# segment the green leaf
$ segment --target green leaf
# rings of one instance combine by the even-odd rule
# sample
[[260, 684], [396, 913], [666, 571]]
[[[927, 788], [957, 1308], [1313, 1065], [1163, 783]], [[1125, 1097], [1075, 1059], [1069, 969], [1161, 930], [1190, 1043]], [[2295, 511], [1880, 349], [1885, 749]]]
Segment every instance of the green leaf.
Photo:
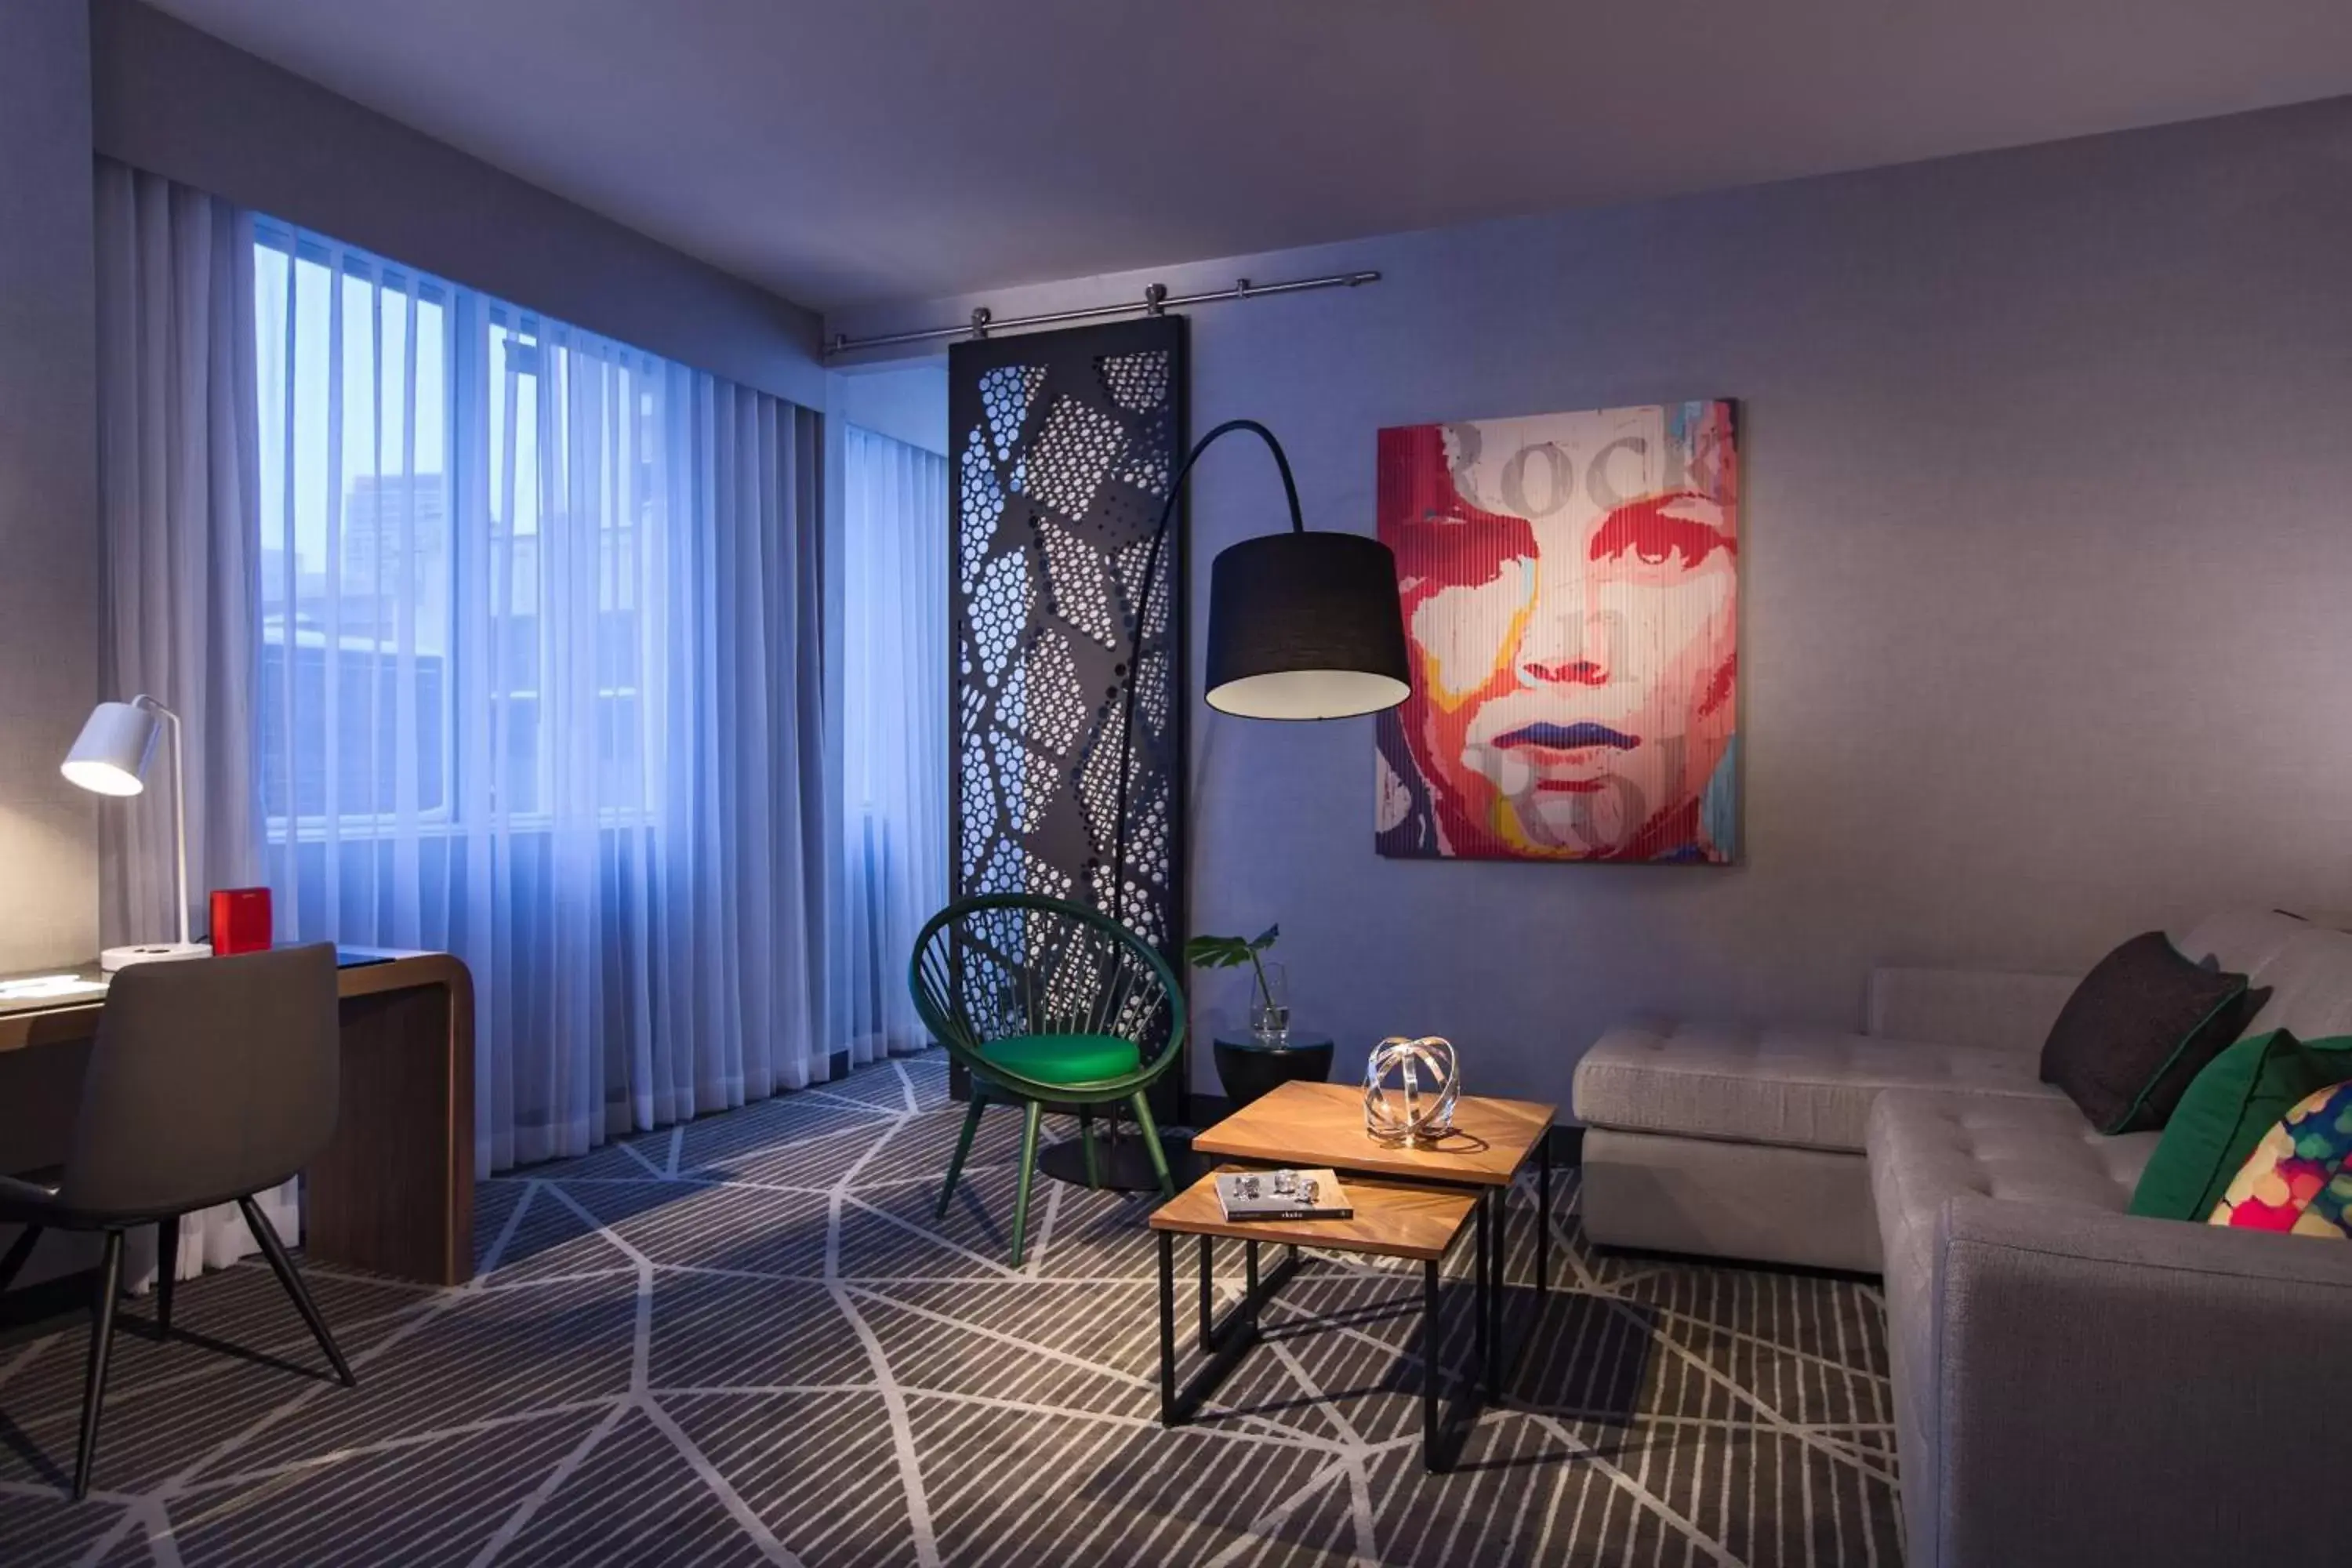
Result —
[[1250, 949], [1243, 940], [1237, 937], [1201, 936], [1188, 941], [1184, 952], [1187, 963], [1194, 967], [1213, 968], [1234, 967], [1249, 962]]
[[1279, 928], [1277, 924], [1269, 928], [1254, 940], [1236, 936], [1197, 936], [1188, 941], [1184, 948], [1184, 958], [1189, 965], [1202, 968], [1237, 967], [1255, 963], [1256, 954], [1272, 946], [1278, 937]]

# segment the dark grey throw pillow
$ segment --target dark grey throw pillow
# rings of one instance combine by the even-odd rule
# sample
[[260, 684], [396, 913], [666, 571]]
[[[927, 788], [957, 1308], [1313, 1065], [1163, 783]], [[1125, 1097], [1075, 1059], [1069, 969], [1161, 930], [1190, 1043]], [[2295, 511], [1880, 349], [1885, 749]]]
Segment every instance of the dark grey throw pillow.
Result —
[[2161, 1129], [2197, 1073], [2234, 1040], [2266, 993], [2249, 993], [2246, 976], [2200, 966], [2179, 952], [2160, 931], [2135, 936], [2109, 953], [2084, 978], [2062, 1011], [2042, 1049], [2041, 1079], [2062, 1089], [2098, 1131], [2108, 1133]]

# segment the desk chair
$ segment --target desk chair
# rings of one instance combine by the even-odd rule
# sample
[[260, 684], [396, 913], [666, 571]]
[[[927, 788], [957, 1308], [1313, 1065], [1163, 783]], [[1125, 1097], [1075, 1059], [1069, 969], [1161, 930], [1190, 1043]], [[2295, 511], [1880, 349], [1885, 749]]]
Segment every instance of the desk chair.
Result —
[[104, 1232], [104, 1248], [89, 1345], [73, 1493], [78, 1500], [88, 1491], [107, 1372], [126, 1230], [145, 1224], [159, 1226], [156, 1325], [169, 1337], [180, 1216], [232, 1200], [343, 1384], [356, 1381], [270, 1223], [252, 1197], [294, 1176], [325, 1147], [338, 1112], [340, 1039], [336, 964], [332, 947], [319, 945], [227, 957], [142, 964], [122, 970], [111, 981], [91, 1051], [73, 1135], [63, 1167], [28, 1178], [0, 1175], [0, 1219], [26, 1226], [0, 1262], [0, 1290], [14, 1280], [44, 1228]]

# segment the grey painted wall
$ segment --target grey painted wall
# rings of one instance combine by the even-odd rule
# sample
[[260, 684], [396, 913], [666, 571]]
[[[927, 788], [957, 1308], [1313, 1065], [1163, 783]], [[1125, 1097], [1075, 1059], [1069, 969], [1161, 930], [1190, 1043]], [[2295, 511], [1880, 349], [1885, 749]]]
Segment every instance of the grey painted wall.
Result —
[[91, 0], [95, 142], [99, 152], [606, 335], [819, 409], [826, 403], [814, 314], [131, 0]]
[[948, 452], [948, 383], [944, 360], [933, 363], [832, 373], [830, 380], [833, 397], [827, 411], [851, 424], [942, 456]]
[[66, 783], [57, 769], [97, 697], [99, 640], [94, 364], [95, 357], [88, 23], [77, 0], [37, 0], [0, 6], [0, 973], [85, 958], [97, 949], [96, 799]]
[[[1212, 931], [1280, 921], [1302, 1020], [1332, 1027], [1353, 1051], [1386, 1031], [1442, 1031], [1464, 1046], [1473, 1088], [1566, 1100], [1577, 1056], [1612, 1021], [1657, 1011], [1853, 1024], [1867, 966], [1885, 960], [2076, 970], [2129, 932], [2186, 921], [2222, 902], [2352, 907], [2352, 100], [2304, 108], [1650, 205], [1482, 226], [848, 314], [826, 323], [852, 334], [1132, 297], [1154, 277], [1179, 290], [1367, 266], [1387, 274], [1378, 286], [1200, 310], [1193, 335], [1195, 428], [1242, 414], [1269, 421], [1289, 447], [1313, 526], [1371, 529], [1374, 431], [1383, 425], [1728, 395], [1743, 400], [1746, 864], [1731, 869], [1385, 862], [1372, 855], [1370, 721], [1290, 728], [1195, 713], [1195, 924]], [[1198, 471], [1192, 604], [1197, 661], [1215, 549], [1278, 522], [1278, 494], [1265, 459], [1237, 444]]]
[[[61, 778], [57, 768], [99, 695], [100, 543], [96, 479], [95, 306], [88, 16], [82, 0], [19, 0], [0, 5], [0, 973], [87, 962], [99, 947], [97, 842], [99, 800]], [[54, 1160], [58, 1129], [78, 1095], [86, 1050], [55, 1047], [0, 1054], [0, 1171], [17, 1172]], [[99, 1257], [95, 1239], [52, 1231], [33, 1252], [15, 1289], [92, 1266]], [[0, 1226], [0, 1246], [16, 1240], [17, 1226]]]

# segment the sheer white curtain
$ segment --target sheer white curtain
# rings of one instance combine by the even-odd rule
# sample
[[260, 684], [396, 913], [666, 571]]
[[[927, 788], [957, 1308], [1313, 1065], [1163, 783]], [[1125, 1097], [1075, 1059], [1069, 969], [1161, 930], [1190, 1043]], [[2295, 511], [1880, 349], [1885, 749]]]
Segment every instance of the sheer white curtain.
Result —
[[911, 1004], [907, 975], [916, 934], [948, 898], [948, 500], [944, 458], [851, 426], [845, 430], [843, 564], [843, 866], [835, 1038], [846, 1041], [853, 1063], [923, 1047], [928, 1039]]
[[280, 936], [456, 952], [476, 977], [478, 1157], [483, 1171], [584, 1151], [615, 1132], [741, 1103], [823, 1076], [821, 636], [816, 421], [808, 412], [310, 235], [264, 222], [256, 271], [260, 395], [261, 782]]
[[[260, 830], [252, 754], [256, 472], [251, 219], [226, 202], [104, 159], [95, 174], [99, 352], [100, 503], [106, 616], [100, 695], [121, 700], [145, 691], [183, 720], [192, 929], [202, 932], [206, 889], [250, 885], [261, 879]], [[174, 932], [172, 803], [167, 774], [160, 788], [100, 807], [101, 935], [108, 945], [171, 936]], [[179, 1261], [183, 1275], [226, 1264], [256, 1249], [234, 1205], [184, 1218]], [[271, 1221], [289, 1236], [298, 1231], [292, 1183], [264, 1199]], [[135, 1279], [152, 1264], [144, 1253], [131, 1260]]]

